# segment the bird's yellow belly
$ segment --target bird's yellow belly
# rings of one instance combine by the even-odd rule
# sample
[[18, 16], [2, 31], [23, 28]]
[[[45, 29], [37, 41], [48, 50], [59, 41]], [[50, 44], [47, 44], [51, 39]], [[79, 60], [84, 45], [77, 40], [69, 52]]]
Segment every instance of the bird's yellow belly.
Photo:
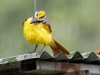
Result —
[[42, 25], [29, 25], [31, 26], [26, 26], [24, 29], [24, 36], [28, 42], [30, 42], [32, 44], [42, 44], [49, 45], [52, 38], [51, 33], [49, 32], [45, 29], [44, 29]]

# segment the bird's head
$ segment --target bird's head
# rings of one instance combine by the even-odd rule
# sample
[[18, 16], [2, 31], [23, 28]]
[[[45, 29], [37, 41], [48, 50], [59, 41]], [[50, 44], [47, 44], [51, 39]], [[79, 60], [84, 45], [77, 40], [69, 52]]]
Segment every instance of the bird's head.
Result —
[[44, 21], [46, 17], [46, 15], [45, 11], [41, 11], [43, 10], [39, 11], [36, 11], [33, 17], [32, 18], [31, 22], [29, 23], [33, 23], [39, 21]]
[[36, 11], [34, 17], [37, 19], [42, 19], [46, 17], [46, 13], [43, 11]]

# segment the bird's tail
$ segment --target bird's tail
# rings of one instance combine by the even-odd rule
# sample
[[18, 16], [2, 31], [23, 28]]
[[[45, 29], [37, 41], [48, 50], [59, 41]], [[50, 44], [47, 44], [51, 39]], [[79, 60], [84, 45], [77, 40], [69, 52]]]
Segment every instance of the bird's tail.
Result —
[[56, 40], [52, 39], [51, 43], [49, 44], [51, 45], [49, 45], [52, 50], [54, 54], [61, 53], [63, 53], [67, 55], [70, 55], [70, 52], [58, 43]]

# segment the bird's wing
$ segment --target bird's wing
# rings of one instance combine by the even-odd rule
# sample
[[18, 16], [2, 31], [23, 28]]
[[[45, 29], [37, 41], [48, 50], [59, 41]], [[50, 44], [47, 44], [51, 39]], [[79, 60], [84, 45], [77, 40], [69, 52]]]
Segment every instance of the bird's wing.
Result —
[[47, 26], [45, 28], [50, 31], [51, 34], [52, 30], [50, 24], [49, 25], [48, 21], [47, 22], [46, 20], [42, 23]]

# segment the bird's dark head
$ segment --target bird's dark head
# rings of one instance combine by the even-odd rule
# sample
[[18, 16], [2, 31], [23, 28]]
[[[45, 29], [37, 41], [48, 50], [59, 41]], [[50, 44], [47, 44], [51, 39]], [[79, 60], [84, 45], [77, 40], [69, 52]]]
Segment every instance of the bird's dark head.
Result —
[[40, 22], [41, 22], [45, 20], [46, 16], [46, 12], [41, 10], [42, 11], [36, 11], [33, 17], [32, 16], [32, 21], [29, 23]]

